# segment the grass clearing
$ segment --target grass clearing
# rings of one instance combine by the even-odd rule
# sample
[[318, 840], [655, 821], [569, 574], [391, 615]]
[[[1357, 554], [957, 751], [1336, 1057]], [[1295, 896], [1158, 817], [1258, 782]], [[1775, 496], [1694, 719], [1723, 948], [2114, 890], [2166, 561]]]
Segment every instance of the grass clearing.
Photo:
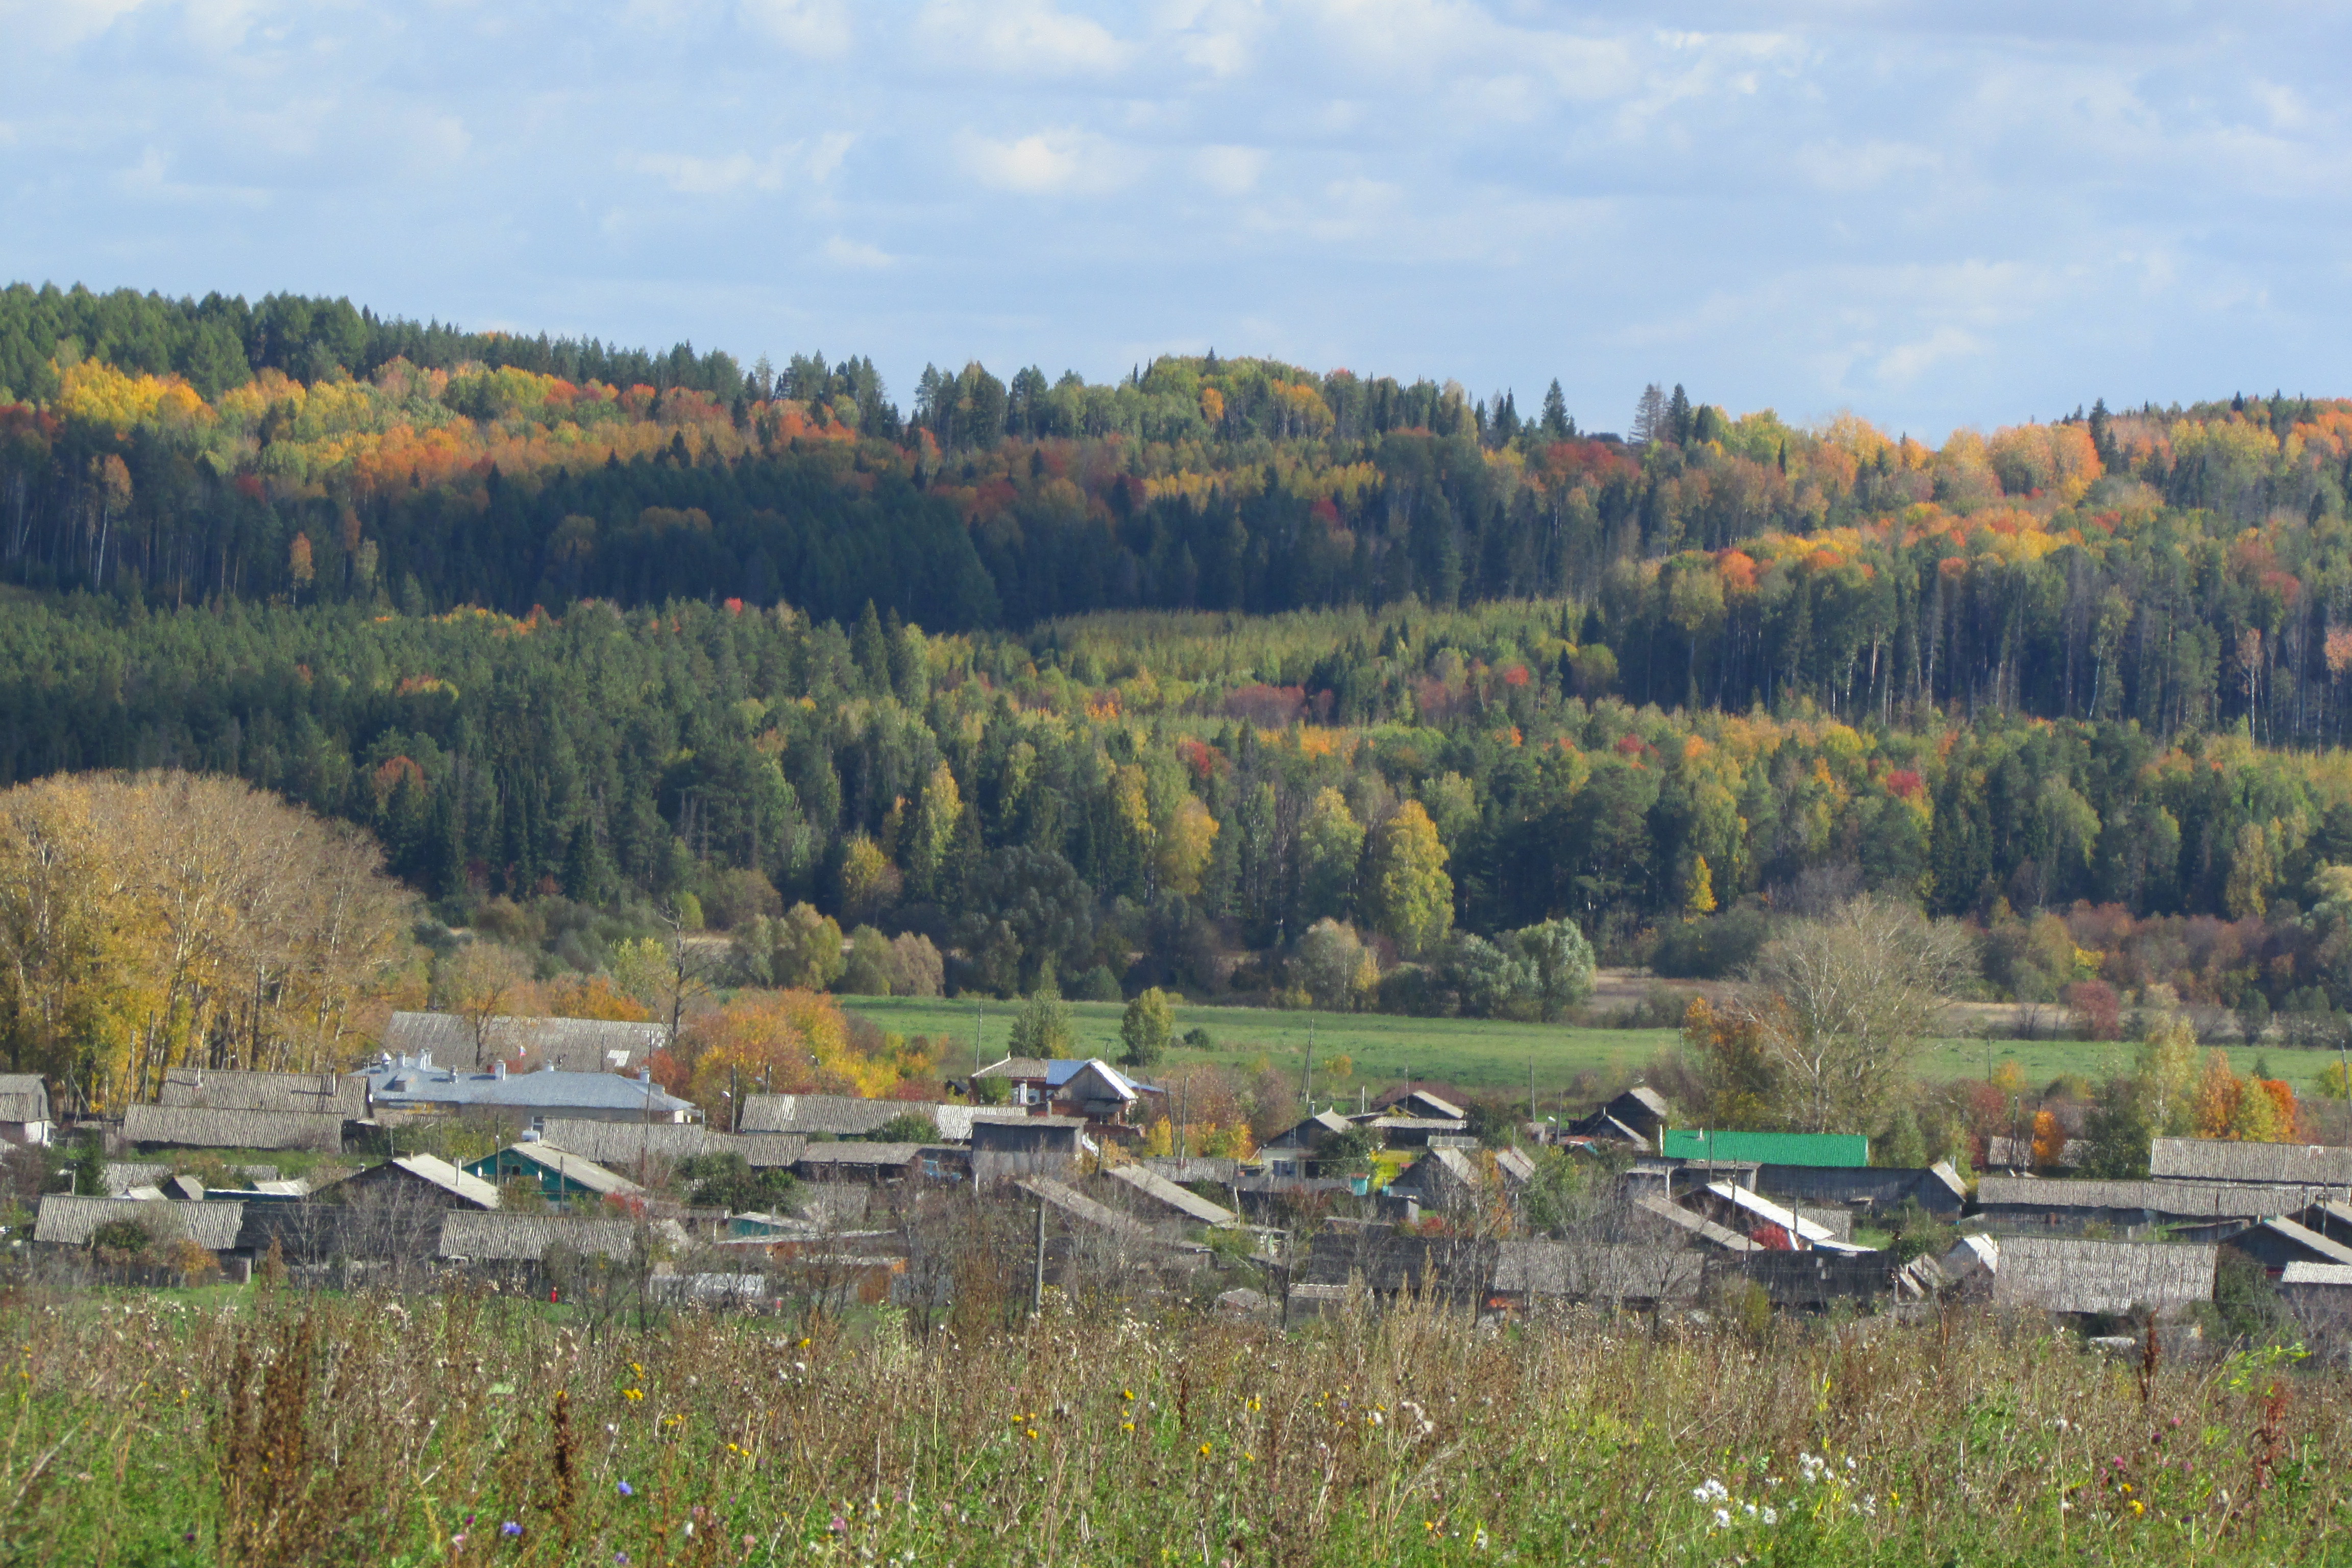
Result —
[[[1539, 1095], [1548, 1101], [1564, 1093], [1577, 1074], [1591, 1070], [1611, 1080], [1629, 1078], [1679, 1037], [1670, 1029], [1620, 1030], [1494, 1020], [1414, 1018], [1382, 1015], [1308, 1013], [1275, 1009], [1185, 1005], [1177, 1008], [1177, 1032], [1206, 1028], [1215, 1044], [1207, 1051], [1178, 1045], [1168, 1060], [1249, 1068], [1259, 1058], [1297, 1076], [1302, 1067], [1312, 1017], [1318, 1095], [1381, 1089], [1407, 1079], [1525, 1093], [1532, 1058]], [[1004, 1057], [1019, 1004], [990, 1001], [977, 1010], [970, 1000], [845, 996], [842, 1005], [892, 1033], [949, 1036], [948, 1070], [968, 1070], [976, 1021], [985, 1062]], [[1116, 1061], [1122, 1049], [1118, 1035], [1123, 1004], [1072, 1002], [1077, 1052]], [[1352, 1059], [1352, 1076], [1335, 1082], [1326, 1064], [1341, 1054]]]
[[[1383, 1015], [1312, 1014], [1318, 1098], [1364, 1089], [1373, 1094], [1407, 1079], [1525, 1095], [1531, 1058], [1539, 1098], [1547, 1104], [1567, 1094], [1577, 1075], [1590, 1071], [1612, 1086], [1629, 1080], [1680, 1037], [1669, 1029], [1610, 1029], [1494, 1020], [1415, 1018]], [[2036, 1092], [2064, 1073], [2101, 1081], [2112, 1070], [2129, 1068], [2134, 1047], [2130, 1042], [1949, 1039], [1933, 1042], [1921, 1057], [1917, 1076], [1928, 1081], [1984, 1078], [2013, 1060]], [[1308, 1013], [1191, 1004], [1178, 1007], [1178, 1032], [1204, 1027], [1215, 1040], [1213, 1049], [1174, 1047], [1168, 1060], [1250, 1069], [1259, 1061], [1297, 1077], [1308, 1037]], [[890, 1032], [950, 1037], [945, 1066], [950, 1073], [969, 1069], [977, 1012], [970, 1000], [844, 996], [841, 1005]], [[2223, 1048], [2242, 1075], [2261, 1057], [2301, 1094], [2309, 1092], [2336, 1057], [2274, 1044], [2255, 1049], [2236, 1044]], [[1117, 1060], [1123, 1004], [1072, 1002], [1077, 1052]], [[983, 1062], [1004, 1057], [1019, 1004], [988, 1000], [977, 1011]], [[1335, 1081], [1326, 1064], [1339, 1054], [1351, 1058], [1352, 1076]]]

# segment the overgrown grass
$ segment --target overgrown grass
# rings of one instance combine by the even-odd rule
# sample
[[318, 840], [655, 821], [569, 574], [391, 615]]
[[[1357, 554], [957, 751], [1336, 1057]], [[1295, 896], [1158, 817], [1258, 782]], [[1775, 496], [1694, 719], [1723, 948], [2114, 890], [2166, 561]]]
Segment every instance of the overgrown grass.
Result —
[[501, 1299], [335, 1300], [260, 1292], [238, 1310], [155, 1297], [110, 1300], [96, 1310], [23, 1295], [4, 1304], [13, 1405], [0, 1452], [0, 1559], [26, 1563], [1814, 1563], [2276, 1562], [2341, 1560], [2352, 1518], [2337, 1468], [2352, 1404], [2341, 1375], [2284, 1372], [2248, 1361], [2143, 1369], [2087, 1352], [2043, 1323], [1957, 1313], [1909, 1325], [1763, 1323], [1761, 1336], [1585, 1315], [1495, 1332], [1431, 1309], [1349, 1312], [1292, 1335], [1234, 1322], [1082, 1317], [1055, 1304], [1024, 1330], [971, 1328], [917, 1344], [887, 1320], [860, 1332], [780, 1319], [680, 1319], [645, 1335], [589, 1333]]

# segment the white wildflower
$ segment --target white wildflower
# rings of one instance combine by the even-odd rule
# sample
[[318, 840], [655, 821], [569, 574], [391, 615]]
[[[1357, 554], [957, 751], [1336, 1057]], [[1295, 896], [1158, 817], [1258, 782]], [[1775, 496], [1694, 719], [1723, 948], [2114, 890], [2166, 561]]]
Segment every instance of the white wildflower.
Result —
[[1717, 1528], [1728, 1528], [1731, 1522], [1731, 1516], [1727, 1510], [1717, 1508], [1714, 1512], [1714, 1517]]
[[1725, 1500], [1728, 1496], [1727, 1489], [1720, 1480], [1710, 1478], [1693, 1492], [1694, 1499], [1704, 1503]]
[[1768, 1526], [1777, 1525], [1778, 1520], [1778, 1514], [1775, 1509], [1768, 1507], [1761, 1510], [1761, 1519], [1763, 1523]]

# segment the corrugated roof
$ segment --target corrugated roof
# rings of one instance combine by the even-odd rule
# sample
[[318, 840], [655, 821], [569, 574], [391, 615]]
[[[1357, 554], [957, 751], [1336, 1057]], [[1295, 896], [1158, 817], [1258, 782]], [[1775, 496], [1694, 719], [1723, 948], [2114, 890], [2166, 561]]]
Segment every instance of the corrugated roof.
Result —
[[[914, 1113], [927, 1118], [939, 1128], [941, 1112], [951, 1108], [932, 1102], [876, 1100], [845, 1096], [805, 1094], [755, 1094], [745, 1098], [740, 1131], [746, 1132], [779, 1132], [857, 1136], [870, 1134], [898, 1116]], [[967, 1138], [969, 1108], [953, 1108], [965, 1110]]]
[[1223, 1227], [1238, 1222], [1235, 1214], [1139, 1165], [1129, 1164], [1109, 1168], [1103, 1173], [1140, 1194], [1201, 1224]]
[[[157, 1185], [172, 1173], [168, 1164], [151, 1163], [129, 1163], [109, 1162], [102, 1167], [101, 1181], [105, 1195], [121, 1195], [134, 1187]], [[78, 1195], [89, 1196], [94, 1194], [82, 1194]]]
[[339, 1114], [286, 1110], [271, 1111], [135, 1104], [125, 1107], [122, 1128], [124, 1140], [136, 1144], [201, 1148], [303, 1149], [330, 1152], [341, 1151], [344, 1119]]
[[181, 1067], [168, 1070], [156, 1099], [163, 1106], [331, 1113], [349, 1121], [364, 1118], [367, 1109], [367, 1082], [357, 1074], [269, 1072]]
[[1506, 1240], [1497, 1244], [1494, 1285], [1497, 1290], [1518, 1292], [1532, 1298], [1563, 1298], [1599, 1300], [1678, 1300], [1696, 1295], [1705, 1280], [1706, 1256], [1695, 1249], [1627, 1244], [1587, 1244], [1536, 1240]]
[[2327, 1199], [2333, 1189], [2169, 1180], [2046, 1179], [1987, 1175], [1979, 1179], [1977, 1198], [1980, 1207], [2057, 1213], [2074, 1210], [2141, 1211], [2180, 1218], [2257, 1218], [2301, 1209]]
[[1662, 1155], [1672, 1158], [1839, 1168], [1864, 1167], [1869, 1164], [1868, 1139], [1859, 1135], [1695, 1130], [1663, 1130], [1660, 1134]]
[[844, 1142], [806, 1145], [797, 1164], [805, 1165], [902, 1166], [911, 1163], [925, 1146], [921, 1144]]
[[2290, 1184], [2352, 1186], [2352, 1147], [2161, 1138], [2151, 1142], [2150, 1176], [2254, 1184]]
[[484, 1022], [478, 1048], [472, 1021], [454, 1013], [398, 1012], [393, 1015], [383, 1037], [383, 1048], [393, 1055], [431, 1053], [437, 1064], [479, 1068], [499, 1058], [511, 1060], [526, 1052], [554, 1063], [561, 1070], [588, 1072], [635, 1071], [652, 1052], [667, 1045], [667, 1026], [653, 1023], [577, 1018], [494, 1016]]
[[1033, 1175], [1020, 1178], [1015, 1184], [1064, 1215], [1081, 1223], [1138, 1241], [1151, 1239], [1151, 1234], [1146, 1226], [1079, 1194], [1066, 1184], [1048, 1177]]
[[1048, 1079], [1053, 1064], [1051, 1059], [1029, 1058], [1008, 1057], [974, 1071], [971, 1076], [974, 1078], [1003, 1078], [1025, 1081]]
[[88, 1246], [100, 1226], [116, 1219], [132, 1219], [145, 1226], [151, 1237], [187, 1237], [215, 1252], [234, 1248], [246, 1205], [233, 1201], [168, 1203], [123, 1198], [79, 1197], [64, 1194], [44, 1194], [37, 1215], [35, 1241], [64, 1246]]
[[754, 1168], [782, 1168], [797, 1161], [808, 1140], [796, 1134], [726, 1134], [709, 1130], [705, 1124], [599, 1121], [572, 1118], [548, 1118], [541, 1137], [568, 1151], [621, 1171], [632, 1170], [642, 1159], [656, 1159], [670, 1163], [710, 1153], [739, 1153]]
[[2045, 1237], [2011, 1237], [2001, 1241], [1994, 1280], [1994, 1301], [2000, 1305], [2078, 1313], [2122, 1313], [2141, 1306], [2162, 1309], [2210, 1300], [2219, 1249], [2216, 1246], [2084, 1240]]
[[2281, 1278], [2280, 1284], [2352, 1288], [2352, 1266], [2297, 1261], [2285, 1264]]
[[478, 1262], [537, 1262], [558, 1246], [582, 1256], [625, 1258], [634, 1256], [642, 1236], [650, 1245], [681, 1247], [686, 1243], [684, 1229], [674, 1221], [636, 1222], [632, 1220], [451, 1210], [442, 1218], [438, 1256]]

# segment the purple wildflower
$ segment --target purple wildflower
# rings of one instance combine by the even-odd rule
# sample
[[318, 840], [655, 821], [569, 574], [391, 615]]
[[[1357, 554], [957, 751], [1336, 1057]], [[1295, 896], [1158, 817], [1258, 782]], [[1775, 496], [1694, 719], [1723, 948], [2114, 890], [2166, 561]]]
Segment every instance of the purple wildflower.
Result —
[[523, 1532], [522, 1527], [517, 1521], [508, 1521], [501, 1525], [500, 1534], [506, 1537], [520, 1537]]
[[634, 1489], [630, 1483], [624, 1479], [618, 1482], [617, 1489], [619, 1495], [625, 1498], [634, 1496]]

